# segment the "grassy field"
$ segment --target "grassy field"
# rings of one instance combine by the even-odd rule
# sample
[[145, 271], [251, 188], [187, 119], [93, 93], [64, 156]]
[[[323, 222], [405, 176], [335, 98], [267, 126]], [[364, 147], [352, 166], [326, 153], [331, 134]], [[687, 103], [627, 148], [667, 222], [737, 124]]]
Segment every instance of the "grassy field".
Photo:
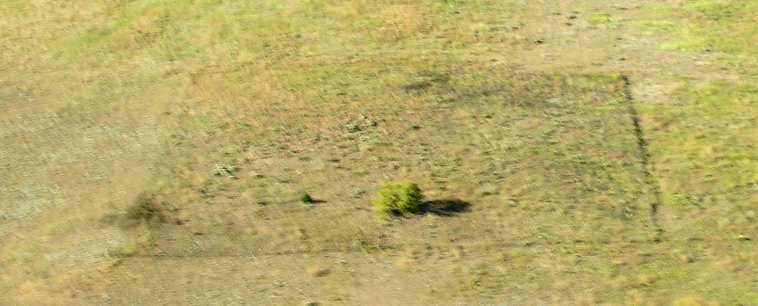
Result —
[[[547, 305], [752, 305], [758, 303], [758, 94], [757, 5], [754, 1], [702, 0], [668, 1], [512, 1], [462, 0], [380, 1], [59, 0], [37, 1], [0, 1], [0, 242], [0, 305], [104, 304], [293, 305]], [[385, 183], [402, 180], [417, 182], [426, 196], [420, 213], [407, 218], [380, 220], [370, 201]], [[300, 203], [304, 191], [313, 196], [313, 203]]]

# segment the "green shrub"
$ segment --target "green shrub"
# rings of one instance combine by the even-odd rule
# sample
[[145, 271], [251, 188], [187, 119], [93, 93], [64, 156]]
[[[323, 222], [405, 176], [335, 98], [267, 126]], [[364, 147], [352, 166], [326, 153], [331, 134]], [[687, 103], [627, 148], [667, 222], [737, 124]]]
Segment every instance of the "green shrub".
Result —
[[407, 181], [389, 183], [382, 187], [378, 192], [378, 197], [372, 201], [377, 213], [380, 218], [385, 219], [395, 216], [405, 216], [416, 213], [421, 212], [421, 202], [423, 198], [423, 194], [419, 188], [414, 182]]
[[311, 204], [315, 202], [314, 200], [309, 193], [304, 191], [301, 196], [300, 199], [300, 201], [304, 204]]

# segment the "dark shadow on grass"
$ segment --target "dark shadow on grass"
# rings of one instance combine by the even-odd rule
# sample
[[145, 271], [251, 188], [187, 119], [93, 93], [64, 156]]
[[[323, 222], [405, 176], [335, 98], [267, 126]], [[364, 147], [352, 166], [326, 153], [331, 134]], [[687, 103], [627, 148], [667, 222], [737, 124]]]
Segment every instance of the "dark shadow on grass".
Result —
[[311, 198], [307, 201], [305, 201], [301, 200], [301, 203], [305, 205], [315, 205], [320, 204], [327, 203], [327, 201], [319, 199]]
[[444, 199], [440, 200], [432, 200], [421, 203], [420, 208], [420, 214], [433, 214], [441, 216], [452, 216], [456, 214], [469, 211], [471, 204], [465, 201], [460, 200], [456, 199]]

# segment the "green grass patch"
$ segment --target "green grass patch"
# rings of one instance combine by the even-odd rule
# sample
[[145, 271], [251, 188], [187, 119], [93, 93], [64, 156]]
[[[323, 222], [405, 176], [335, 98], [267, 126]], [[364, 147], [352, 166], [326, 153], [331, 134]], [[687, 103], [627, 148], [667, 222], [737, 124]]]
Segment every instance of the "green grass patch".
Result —
[[683, 233], [710, 235], [716, 233], [726, 239], [731, 235], [758, 230], [748, 217], [739, 217], [718, 226], [708, 221], [717, 216], [744, 216], [750, 202], [755, 200], [752, 190], [758, 180], [758, 162], [755, 155], [758, 133], [754, 133], [758, 90], [751, 84], [742, 84], [724, 81], [706, 82], [685, 81], [674, 92], [675, 104], [648, 104], [640, 109], [651, 131], [650, 150], [656, 170], [654, 174], [659, 178], [664, 196], [664, 206], [672, 210], [671, 214], [677, 214], [679, 210], [698, 216], [670, 225]]
[[642, 31], [662, 36], [664, 39], [659, 46], [664, 49], [679, 50], [690, 52], [720, 52], [728, 55], [727, 62], [739, 71], [746, 74], [755, 76], [755, 69], [758, 65], [756, 57], [751, 55], [758, 53], [758, 48], [753, 41], [758, 34], [758, 28], [754, 26], [758, 19], [758, 4], [753, 1], [726, 1], [701, 0], [696, 1], [685, 1], [677, 5], [647, 5], [648, 12], [659, 19], [643, 20], [638, 22], [638, 26]]
[[587, 18], [588, 22], [593, 25], [597, 25], [612, 26], [617, 25], [621, 22], [617, 19], [612, 17], [611, 14], [602, 12], [600, 13], [594, 13]]

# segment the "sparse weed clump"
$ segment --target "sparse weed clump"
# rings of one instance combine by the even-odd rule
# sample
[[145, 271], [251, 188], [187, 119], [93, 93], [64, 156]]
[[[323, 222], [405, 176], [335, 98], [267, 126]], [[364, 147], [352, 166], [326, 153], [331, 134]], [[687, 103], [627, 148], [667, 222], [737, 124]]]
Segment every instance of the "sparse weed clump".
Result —
[[386, 219], [396, 216], [406, 216], [421, 212], [421, 203], [424, 195], [416, 183], [408, 181], [388, 183], [378, 191], [378, 196], [372, 202], [379, 218]]
[[141, 193], [136, 199], [132, 206], [129, 207], [127, 211], [127, 217], [132, 220], [138, 221], [159, 222], [164, 221], [164, 216], [154, 195], [150, 193]]
[[114, 247], [108, 251], [108, 255], [115, 258], [126, 258], [134, 256], [139, 250], [139, 244], [132, 242], [128, 242], [130, 243], [125, 243]]

